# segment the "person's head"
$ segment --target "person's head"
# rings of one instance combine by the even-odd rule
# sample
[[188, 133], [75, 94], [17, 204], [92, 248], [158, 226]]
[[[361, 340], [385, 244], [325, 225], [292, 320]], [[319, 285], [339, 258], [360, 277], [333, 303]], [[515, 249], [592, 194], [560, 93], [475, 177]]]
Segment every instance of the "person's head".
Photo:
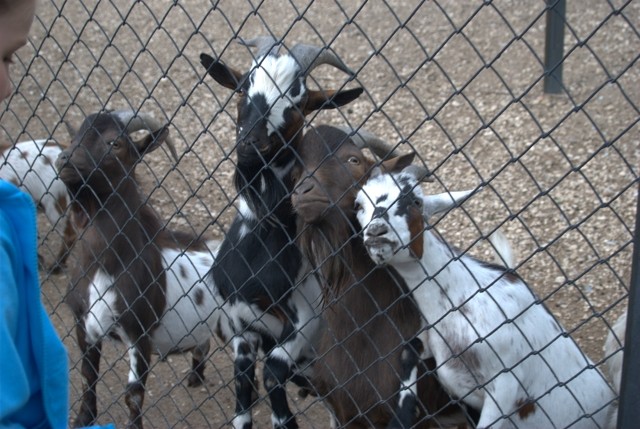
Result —
[[0, 102], [11, 94], [12, 88], [11, 82], [9, 76], [9, 70], [14, 54], [18, 49], [26, 44], [28, 35], [35, 12], [36, 0], [0, 0], [0, 52], [2, 63], [0, 66]]

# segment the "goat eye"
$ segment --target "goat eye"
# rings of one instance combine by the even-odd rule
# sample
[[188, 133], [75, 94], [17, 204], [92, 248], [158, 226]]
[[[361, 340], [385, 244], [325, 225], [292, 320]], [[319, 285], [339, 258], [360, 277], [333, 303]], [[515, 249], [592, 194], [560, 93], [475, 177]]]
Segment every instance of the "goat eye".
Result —
[[357, 201], [354, 203], [354, 207], [355, 211], [359, 212], [363, 209], [362, 208], [361, 204]]
[[423, 201], [421, 199], [417, 198], [415, 198], [413, 202], [416, 207], [418, 208], [422, 208], [423, 204]]
[[353, 156], [348, 159], [349, 164], [358, 165], [360, 164], [360, 160], [357, 157]]
[[107, 144], [115, 148], [119, 147], [119, 142], [116, 138], [116, 140], [108, 141]]

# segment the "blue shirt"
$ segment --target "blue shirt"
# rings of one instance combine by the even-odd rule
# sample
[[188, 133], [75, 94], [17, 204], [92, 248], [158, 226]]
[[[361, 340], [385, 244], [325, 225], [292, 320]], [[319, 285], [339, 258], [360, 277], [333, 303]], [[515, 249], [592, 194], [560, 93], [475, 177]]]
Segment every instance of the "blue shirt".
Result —
[[68, 416], [68, 365], [66, 351], [53, 327], [41, 300], [38, 274], [36, 216], [34, 204], [31, 197], [9, 183], [0, 180], [0, 428], [66, 428]]

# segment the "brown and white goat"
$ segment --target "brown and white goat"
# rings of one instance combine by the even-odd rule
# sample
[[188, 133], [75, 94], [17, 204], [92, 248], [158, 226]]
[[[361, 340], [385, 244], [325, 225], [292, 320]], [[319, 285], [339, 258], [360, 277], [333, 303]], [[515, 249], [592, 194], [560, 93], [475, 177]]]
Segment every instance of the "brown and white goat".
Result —
[[357, 195], [358, 220], [364, 229], [364, 242], [371, 257], [377, 264], [391, 264], [406, 281], [429, 327], [426, 346], [437, 362], [439, 379], [448, 392], [481, 412], [478, 428], [536, 428], [549, 427], [600, 428], [606, 427], [609, 409], [615, 397], [603, 376], [522, 279], [507, 269], [478, 260], [451, 247], [426, 222], [436, 214], [448, 211], [469, 196], [472, 192], [456, 192], [425, 196], [420, 188], [415, 168], [410, 167], [400, 172], [373, 174]]
[[238, 198], [238, 213], [225, 237], [212, 270], [212, 277], [226, 301], [219, 333], [233, 347], [236, 384], [236, 414], [233, 420], [233, 428], [251, 428], [251, 408], [253, 401], [255, 366], [259, 346], [265, 353], [264, 382], [271, 404], [273, 426], [277, 428], [298, 428], [297, 423], [288, 405], [285, 387], [286, 382], [306, 369], [314, 356], [311, 343], [320, 326], [317, 312], [320, 290], [314, 276], [308, 276], [309, 269], [295, 243], [296, 219], [291, 207], [290, 196], [292, 185], [289, 175], [301, 141], [306, 115], [316, 110], [336, 108], [354, 100], [363, 92], [362, 88], [338, 91], [309, 89], [306, 85], [307, 76], [320, 64], [329, 64], [349, 74], [353, 74], [333, 53], [322, 48], [298, 44], [285, 52], [279, 53], [279, 45], [272, 37], [261, 37], [243, 43], [257, 48], [254, 62], [249, 72], [241, 73], [205, 54], [200, 55], [202, 64], [217, 82], [238, 93], [236, 143], [237, 161], [234, 179]]
[[[403, 401], [401, 387], [410, 373], [415, 370], [418, 359], [410, 343], [421, 328], [420, 313], [400, 276], [391, 267], [379, 267], [369, 258], [358, 230], [354, 201], [360, 184], [365, 181], [374, 165], [362, 152], [362, 144], [368, 144], [381, 158], [390, 154], [389, 146], [362, 132], [351, 138], [342, 130], [328, 126], [319, 126], [307, 131], [298, 151], [299, 158], [292, 174], [296, 184], [292, 198], [293, 207], [298, 216], [299, 242], [302, 252], [316, 268], [325, 297], [323, 315], [327, 326], [318, 344], [313, 383], [330, 406], [339, 427], [412, 427], [418, 410], [419, 427], [426, 427], [436, 423], [454, 423], [451, 413], [458, 408], [444, 408], [450, 400], [433, 376], [421, 376], [414, 400]], [[381, 163], [388, 168], [401, 167], [410, 164], [415, 154], [393, 157]], [[424, 375], [425, 365], [418, 365]], [[457, 422], [465, 421], [459, 413]], [[408, 390], [416, 386], [404, 386]]]
[[55, 162], [63, 148], [54, 140], [40, 139], [19, 142], [3, 150], [0, 156], [0, 179], [8, 181], [21, 188], [31, 196], [38, 208], [42, 210], [54, 229], [62, 239], [62, 245], [50, 269], [52, 273], [58, 273], [65, 262], [76, 239], [76, 232], [72, 225], [71, 218], [67, 212], [69, 197], [66, 186], [59, 178], [54, 166]]
[[[123, 111], [89, 115], [77, 131], [70, 147], [61, 153], [56, 163], [60, 176], [73, 198], [72, 207], [75, 219], [82, 219], [84, 230], [79, 240], [82, 247], [81, 260], [74, 269], [67, 300], [77, 320], [77, 339], [82, 358], [81, 372], [84, 379], [83, 393], [80, 411], [75, 421], [77, 427], [91, 425], [97, 417], [96, 384], [98, 380], [102, 341], [109, 337], [123, 342], [128, 348], [130, 369], [125, 400], [129, 410], [129, 425], [141, 428], [144, 393], [152, 353], [164, 356], [176, 352], [193, 350], [193, 368], [188, 380], [191, 386], [202, 382], [204, 363], [213, 329], [217, 322], [220, 299], [207, 274], [213, 264], [217, 243], [167, 229], [142, 194], [135, 176], [135, 168], [145, 154], [157, 149], [164, 142], [169, 143], [167, 126], [161, 127], [150, 117]], [[151, 129], [150, 135], [134, 141], [129, 134], [139, 129]]]

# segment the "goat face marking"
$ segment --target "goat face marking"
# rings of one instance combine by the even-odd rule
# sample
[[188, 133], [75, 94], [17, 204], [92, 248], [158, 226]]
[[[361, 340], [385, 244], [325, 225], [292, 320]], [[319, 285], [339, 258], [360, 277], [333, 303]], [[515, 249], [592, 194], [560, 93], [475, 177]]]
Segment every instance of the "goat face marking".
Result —
[[[266, 123], [267, 135], [271, 136], [285, 124], [285, 111], [298, 106], [306, 95], [306, 89], [299, 73], [298, 67], [294, 59], [287, 55], [277, 57], [272, 55], [268, 55], [254, 65], [250, 77], [250, 85], [247, 91], [247, 98], [244, 104], [248, 107], [254, 104], [254, 111], [262, 115]], [[257, 106], [264, 103], [265, 112], [260, 112]], [[247, 126], [241, 123], [241, 127], [245, 128]]]
[[413, 260], [422, 257], [422, 235], [425, 225], [423, 217], [422, 206], [424, 197], [417, 181], [411, 175], [402, 173], [394, 175], [382, 175], [371, 178], [363, 187], [356, 199], [357, 214], [358, 220], [364, 227], [364, 242], [371, 257], [377, 264], [387, 264], [393, 259]]

